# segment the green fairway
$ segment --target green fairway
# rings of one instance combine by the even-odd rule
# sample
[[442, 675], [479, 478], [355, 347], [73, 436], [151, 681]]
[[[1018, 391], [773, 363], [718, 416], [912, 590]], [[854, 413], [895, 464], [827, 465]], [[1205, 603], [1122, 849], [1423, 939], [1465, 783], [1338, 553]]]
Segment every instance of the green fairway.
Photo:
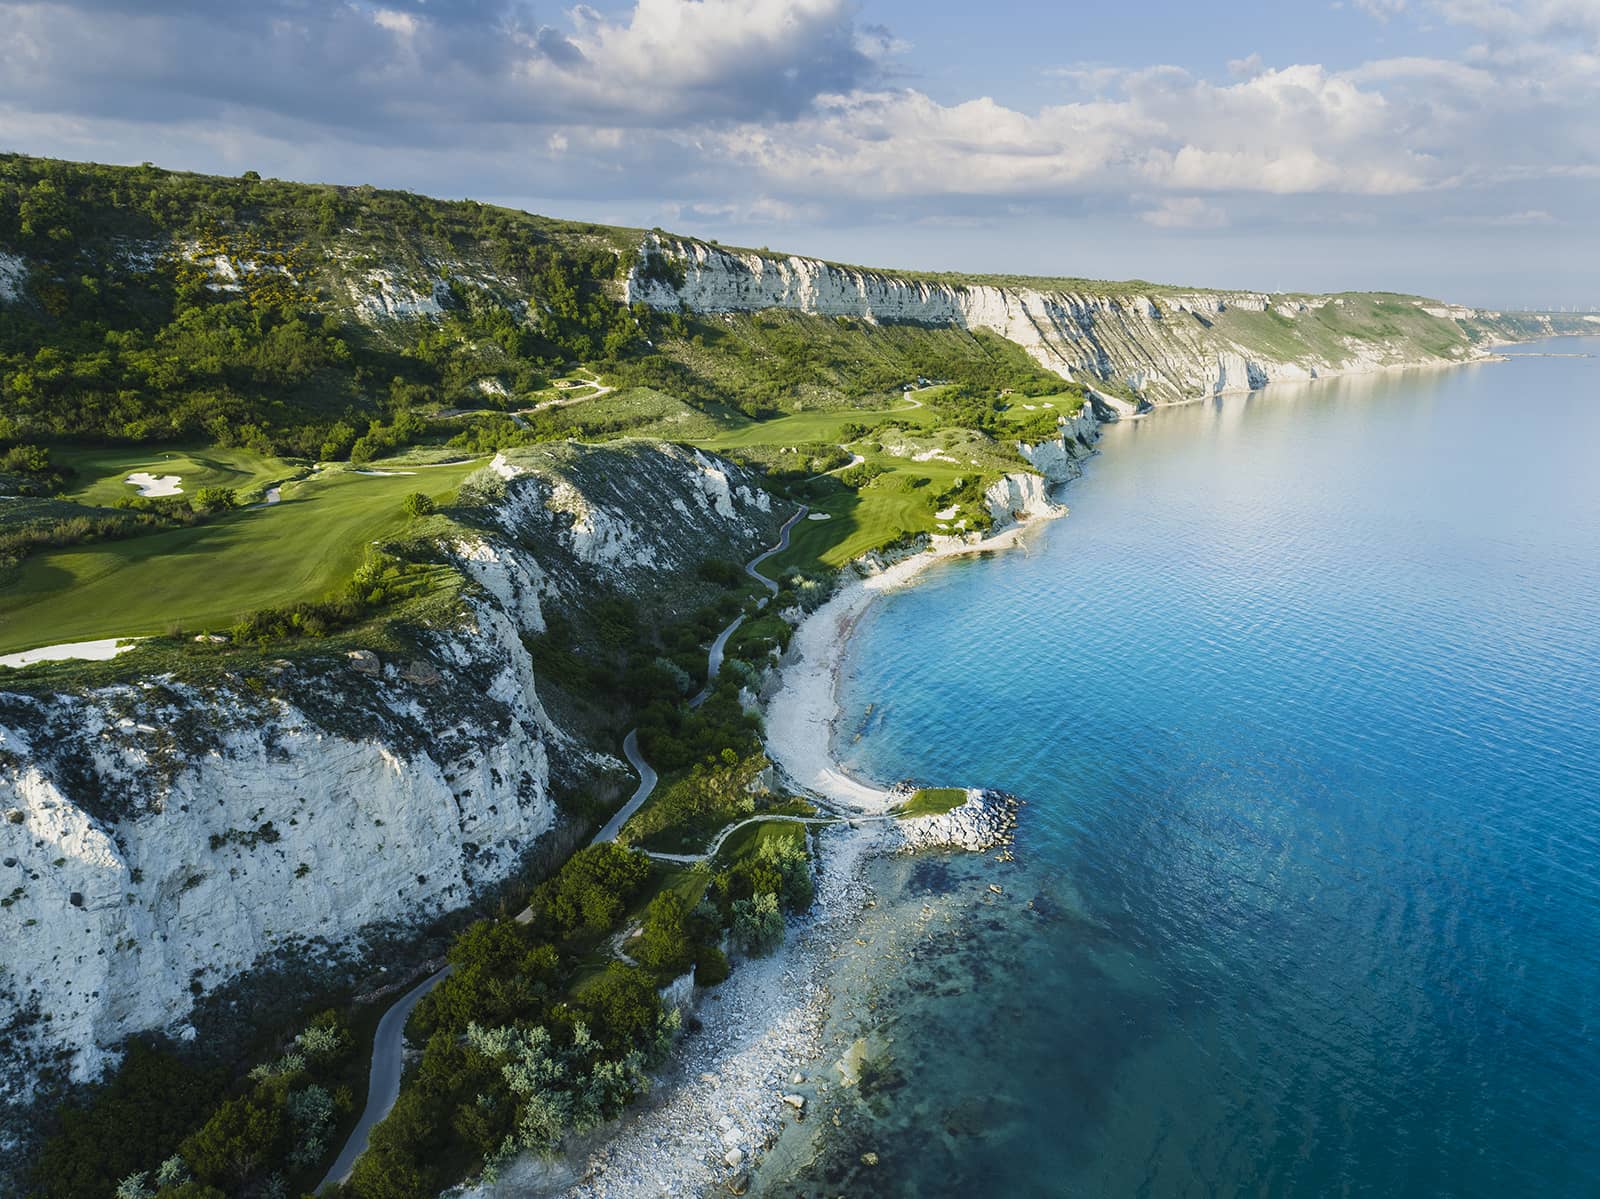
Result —
[[1023, 396], [1008, 397], [1005, 402], [1008, 406], [999, 412], [999, 419], [1011, 425], [1020, 426], [1034, 422], [1041, 414], [1052, 414], [1071, 418], [1079, 412], [1086, 401], [1085, 396], [1076, 392], [1065, 392], [1041, 397]]
[[750, 421], [737, 428], [716, 433], [699, 442], [708, 449], [726, 451], [754, 445], [792, 445], [814, 442], [838, 443], [846, 426], [855, 425], [870, 429], [894, 418], [926, 428], [936, 425], [936, 415], [927, 408], [908, 400], [887, 409], [857, 410], [805, 411], [765, 421]]
[[200, 488], [217, 486], [235, 489], [242, 504], [260, 501], [269, 485], [283, 482], [308, 469], [305, 465], [243, 449], [163, 450], [117, 448], [113, 449], [64, 449], [52, 451], [54, 459], [72, 472], [67, 496], [77, 502], [110, 507], [123, 498], [137, 497], [140, 488], [125, 482], [130, 473], [141, 472], [160, 477], [178, 476], [182, 495], [192, 497]]
[[[812, 515], [792, 529], [789, 549], [774, 560], [777, 571], [837, 568], [857, 557], [894, 540], [901, 533], [916, 534], [942, 531], [927, 498], [976, 473], [980, 468], [934, 461], [916, 462], [884, 455], [868, 455], [867, 459], [890, 469], [856, 492], [842, 487], [825, 496], [811, 501]], [[925, 485], [913, 487], [913, 480], [929, 480]], [[813, 519], [826, 514], [827, 520]]]
[[324, 597], [344, 583], [361, 562], [369, 544], [400, 532], [407, 522], [401, 507], [403, 496], [417, 490], [437, 499], [447, 496], [477, 464], [466, 463], [384, 477], [366, 475], [344, 468], [328, 470], [283, 488], [281, 503], [232, 513], [199, 526], [33, 555], [0, 583], [0, 653], [81, 640], [163, 633], [177, 625], [187, 629], [224, 626], [250, 611]]

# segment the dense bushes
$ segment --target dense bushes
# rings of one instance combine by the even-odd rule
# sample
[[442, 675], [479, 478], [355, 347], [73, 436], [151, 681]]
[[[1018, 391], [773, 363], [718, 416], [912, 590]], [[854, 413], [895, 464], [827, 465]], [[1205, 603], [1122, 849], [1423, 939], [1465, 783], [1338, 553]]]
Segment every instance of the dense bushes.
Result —
[[34, 1166], [29, 1194], [37, 1199], [207, 1199], [224, 1194], [257, 1194], [292, 1179], [310, 1187], [314, 1170], [326, 1154], [338, 1114], [353, 1105], [347, 1077], [353, 1065], [354, 1039], [334, 1012], [319, 1015], [274, 1058], [259, 1065], [230, 1089], [222, 1069], [197, 1065], [170, 1052], [134, 1043], [113, 1079], [84, 1108], [67, 1110]]
[[[0, 436], [95, 438], [136, 442], [199, 438], [303, 457], [369, 456], [417, 440], [421, 410], [465, 393], [484, 375], [504, 376], [522, 387], [539, 386], [560, 363], [622, 356], [641, 340], [639, 320], [606, 291], [624, 264], [613, 234], [470, 203], [439, 202], [401, 193], [183, 175], [150, 168], [118, 168], [0, 155], [0, 244], [19, 247], [42, 267], [29, 273], [29, 302], [8, 307], [0, 344]], [[324, 265], [360, 255], [376, 263], [414, 261], [421, 245], [443, 258], [489, 259], [520, 296], [537, 298], [531, 321], [480, 289], [452, 282], [443, 317], [418, 329], [401, 354], [344, 317]], [[129, 260], [127, 247], [143, 241], [159, 252]]]
[[758, 752], [745, 758], [730, 750], [727, 757], [696, 763], [686, 771], [658, 783], [658, 791], [649, 804], [630, 820], [626, 834], [639, 844], [669, 852], [690, 852], [700, 849], [712, 834], [729, 822], [754, 813], [756, 803], [751, 789], [757, 774], [768, 764]]
[[455, 971], [419, 1003], [412, 1018], [417, 1029], [426, 1036], [439, 1031], [462, 1035], [473, 1022], [500, 1024], [516, 1018], [541, 1018], [559, 994], [564, 973], [559, 951], [551, 944], [537, 942], [525, 926], [510, 921], [481, 921], [468, 928], [456, 941], [448, 954]]
[[218, 1067], [199, 1068], [169, 1050], [134, 1041], [113, 1078], [86, 1105], [62, 1110], [58, 1128], [48, 1139], [32, 1170], [30, 1193], [35, 1199], [109, 1199], [122, 1179], [142, 1171], [154, 1171], [156, 1165], [173, 1154], [184, 1137], [212, 1111], [226, 1088], [226, 1077]]
[[721, 939], [722, 925], [715, 908], [704, 904], [691, 911], [686, 908], [683, 900], [675, 891], [667, 890], [657, 896], [647, 908], [639, 937], [627, 946], [631, 955], [663, 984], [695, 968], [697, 985], [710, 986], [722, 982], [728, 975], [728, 963], [717, 943]]
[[610, 931], [651, 877], [648, 859], [608, 842], [580, 850], [558, 873], [534, 891], [528, 925], [509, 919], [477, 922], [458, 937], [448, 955], [456, 970], [417, 1006], [412, 1029], [427, 1038], [422, 1060], [391, 1114], [373, 1130], [372, 1139], [343, 1193], [356, 1199], [424, 1199], [476, 1169], [492, 1175], [500, 1162], [520, 1150], [550, 1153], [568, 1132], [587, 1130], [612, 1117], [647, 1085], [646, 1067], [664, 1052], [677, 1028], [676, 1013], [663, 1013], [650, 971], [613, 961], [596, 976], [580, 982], [574, 956]]
[[787, 910], [800, 911], [810, 906], [814, 893], [810, 865], [801, 838], [768, 837], [760, 841], [754, 853], [741, 859], [715, 876], [712, 891], [720, 908], [731, 915], [733, 904], [765, 894], [774, 895]]
[[650, 704], [639, 716], [639, 740], [652, 764], [665, 773], [723, 761], [729, 753], [736, 760], [750, 757], [759, 750], [760, 721], [758, 717], [744, 711], [738, 700], [739, 682], [730, 673], [719, 680], [711, 696], [699, 708], [689, 709], [662, 699]]
[[649, 866], [647, 858], [613, 843], [601, 843], [579, 850], [555, 876], [536, 889], [531, 899], [535, 926], [540, 933], [559, 944], [596, 937], [610, 928], [648, 880]]

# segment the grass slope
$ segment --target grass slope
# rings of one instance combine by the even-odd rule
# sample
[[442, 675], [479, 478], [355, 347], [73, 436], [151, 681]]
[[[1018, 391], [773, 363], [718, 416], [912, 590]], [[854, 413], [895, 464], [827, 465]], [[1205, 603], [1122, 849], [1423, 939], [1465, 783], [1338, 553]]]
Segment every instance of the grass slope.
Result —
[[915, 792], [907, 802], [895, 813], [899, 819], [906, 819], [947, 814], [967, 801], [967, 791], [959, 788], [925, 788]]
[[139, 490], [125, 481], [130, 473], [143, 471], [157, 476], [180, 475], [182, 494], [192, 496], [203, 487], [223, 487], [235, 489], [241, 503], [259, 502], [269, 486], [287, 480], [306, 469], [284, 459], [241, 448], [176, 451], [141, 449], [68, 448], [55, 451], [52, 457], [72, 474], [67, 497], [84, 504], [112, 506], [120, 499], [136, 496]]
[[236, 512], [199, 526], [31, 556], [0, 583], [0, 653], [77, 640], [163, 633], [175, 626], [201, 628], [229, 625], [246, 612], [324, 596], [352, 576], [372, 542], [393, 536], [406, 526], [401, 499], [416, 490], [439, 500], [449, 494], [477, 464], [462, 464], [389, 477], [374, 477], [336, 468], [284, 487], [280, 504]]

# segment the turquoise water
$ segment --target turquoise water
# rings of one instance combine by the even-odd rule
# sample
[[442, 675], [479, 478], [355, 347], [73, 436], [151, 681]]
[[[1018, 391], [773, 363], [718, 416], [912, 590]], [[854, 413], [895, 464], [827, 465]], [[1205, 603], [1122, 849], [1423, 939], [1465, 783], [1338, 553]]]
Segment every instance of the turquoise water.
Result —
[[[854, 639], [840, 698], [857, 731], [845, 759], [866, 778], [994, 785], [1027, 798], [1015, 862], [898, 860], [874, 868], [881, 900], [839, 981], [871, 992], [840, 1005], [831, 1030], [839, 1046], [862, 1034], [885, 1047], [877, 1070], [824, 1158], [786, 1181], [794, 1193], [941, 1195], [1354, 1195], [1559, 1196], [1600, 1194], [1600, 358], [1530, 358], [1492, 366], [1273, 388], [1110, 427], [1085, 477], [1064, 493], [1073, 515], [1038, 531], [1025, 551], [951, 562], [879, 605]], [[1599, 340], [1550, 342], [1527, 350], [1600, 353]]]

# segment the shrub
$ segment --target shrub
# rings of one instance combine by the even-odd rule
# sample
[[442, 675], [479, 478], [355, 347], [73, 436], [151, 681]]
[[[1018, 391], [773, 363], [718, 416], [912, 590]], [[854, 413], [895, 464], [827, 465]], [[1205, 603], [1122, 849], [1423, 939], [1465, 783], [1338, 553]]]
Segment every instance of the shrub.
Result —
[[455, 972], [421, 1001], [413, 1017], [419, 1029], [428, 1034], [443, 1030], [455, 1034], [463, 1033], [472, 1022], [499, 1024], [518, 1018], [540, 1018], [557, 990], [561, 976], [560, 956], [553, 945], [533, 943], [526, 926], [503, 920], [476, 922], [461, 934], [448, 952]]
[[738, 587], [745, 577], [742, 568], [733, 562], [718, 558], [708, 558], [701, 561], [696, 569], [700, 578], [708, 582], [725, 587]]
[[649, 858], [612, 843], [604, 843], [584, 848], [574, 855], [555, 877], [535, 890], [532, 902], [540, 928], [558, 941], [568, 941], [577, 937], [600, 935], [613, 925], [650, 876]]
[[435, 510], [435, 505], [433, 500], [425, 494], [418, 492], [408, 493], [403, 500], [403, 509], [406, 516], [412, 519], [420, 518], [432, 514]]
[[718, 946], [703, 943], [694, 947], [695, 982], [697, 986], [708, 987], [719, 985], [729, 977], [731, 969], [726, 956]]
[[631, 954], [637, 961], [660, 976], [668, 978], [675, 977], [688, 969], [693, 959], [693, 948], [690, 941], [686, 911], [682, 899], [672, 891], [665, 891], [650, 902], [643, 924], [642, 933]]
[[608, 1046], [618, 1050], [648, 1044], [655, 1030], [660, 1012], [660, 1004], [654, 980], [644, 969], [613, 961], [598, 979], [584, 989], [577, 1004], [597, 1038]]
[[192, 506], [196, 511], [207, 514], [228, 511], [238, 506], [239, 501], [236, 489], [218, 486], [207, 486], [199, 489], [193, 497]]
[[771, 893], [761, 893], [750, 899], [734, 901], [732, 934], [735, 944], [753, 956], [764, 956], [770, 953], [783, 941], [784, 923], [777, 896]]
[[810, 906], [814, 896], [814, 882], [809, 858], [802, 842], [792, 837], [765, 839], [757, 848], [756, 859], [759, 864], [773, 866], [781, 877], [780, 896], [785, 907], [793, 911], [801, 911]]
[[46, 1143], [34, 1165], [29, 1193], [42, 1199], [72, 1199], [111, 1195], [121, 1179], [147, 1167], [151, 1161], [174, 1152], [183, 1136], [199, 1124], [221, 1096], [226, 1080], [219, 1070], [194, 1068], [172, 1053], [134, 1041], [113, 1079], [98, 1091], [86, 1106], [62, 1111], [59, 1128]]
[[288, 1128], [281, 1095], [259, 1091], [253, 1094], [230, 1099], [223, 1103], [201, 1129], [183, 1143], [180, 1153], [200, 1180], [213, 1185], [241, 1186], [261, 1168], [281, 1159], [287, 1148]]

